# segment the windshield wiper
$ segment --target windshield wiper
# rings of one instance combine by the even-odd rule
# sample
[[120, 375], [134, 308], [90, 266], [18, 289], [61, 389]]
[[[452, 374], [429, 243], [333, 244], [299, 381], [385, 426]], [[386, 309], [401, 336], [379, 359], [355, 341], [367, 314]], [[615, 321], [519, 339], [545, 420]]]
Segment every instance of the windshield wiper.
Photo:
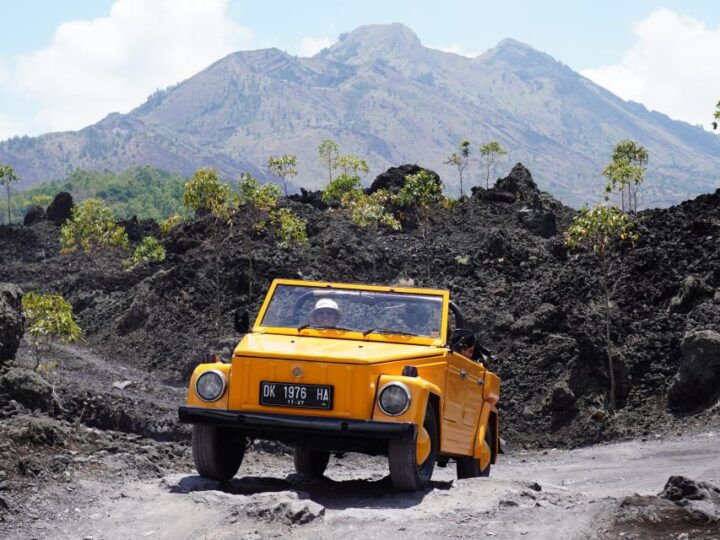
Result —
[[330, 329], [344, 331], [355, 331], [351, 329], [338, 326], [328, 325], [305, 324], [298, 327], [297, 330], [299, 332], [303, 330], [308, 328], [315, 329]]
[[418, 334], [407, 332], [386, 328], [378, 327], [370, 328], [364, 331], [363, 336], [365, 337], [371, 333], [386, 334], [392, 334], [408, 336], [417, 337]]

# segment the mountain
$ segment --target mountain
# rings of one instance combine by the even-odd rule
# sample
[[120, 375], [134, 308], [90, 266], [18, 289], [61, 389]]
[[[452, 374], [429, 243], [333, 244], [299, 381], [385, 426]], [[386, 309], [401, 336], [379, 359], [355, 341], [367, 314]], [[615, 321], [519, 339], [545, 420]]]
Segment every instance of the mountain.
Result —
[[[508, 160], [496, 169], [495, 178], [519, 160], [533, 170], [539, 186], [573, 206], [598, 200], [604, 183], [600, 173], [617, 141], [630, 137], [649, 149], [651, 159], [642, 206], [667, 206], [720, 186], [720, 137], [613, 95], [546, 54], [517, 41], [505, 39], [494, 48], [473, 59], [424, 47], [409, 27], [393, 24], [365, 26], [340, 36], [338, 42], [310, 58], [297, 58], [274, 48], [232, 53], [189, 79], [149, 97], [145, 103], [127, 114], [114, 113], [83, 130], [10, 139], [0, 144], [0, 162], [12, 164], [20, 174], [23, 187], [62, 177], [74, 168], [119, 170], [146, 163], [184, 175], [201, 166], [214, 166], [231, 178], [247, 170], [266, 180], [264, 164], [269, 155], [292, 152], [300, 159], [296, 185], [320, 189], [328, 180], [318, 161], [316, 149], [321, 139], [332, 138], [346, 151], [369, 159], [372, 175], [404, 162], [415, 162], [441, 172], [450, 191], [456, 190], [456, 172], [443, 163], [461, 138], [469, 137], [475, 146], [494, 138], [509, 150]], [[484, 183], [485, 175], [477, 162], [466, 175], [469, 184]]]

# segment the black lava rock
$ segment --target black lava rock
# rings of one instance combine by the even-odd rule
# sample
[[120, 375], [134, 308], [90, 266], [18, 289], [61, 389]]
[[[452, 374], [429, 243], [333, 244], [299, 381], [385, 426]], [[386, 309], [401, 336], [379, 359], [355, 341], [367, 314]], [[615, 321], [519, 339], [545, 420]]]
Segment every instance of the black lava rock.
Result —
[[720, 333], [713, 330], [698, 330], [690, 333], [684, 337], [681, 347], [680, 367], [674, 383], [669, 392], [669, 405], [672, 410], [679, 412], [692, 412], [713, 405], [720, 397]]
[[24, 217], [23, 222], [23, 226], [30, 226], [45, 220], [45, 211], [42, 207], [38, 206], [31, 206], [27, 211]]
[[22, 315], [21, 308], [22, 290], [16, 285], [3, 282], [0, 286], [0, 365], [14, 358], [24, 333], [24, 319]]
[[58, 225], [62, 225], [66, 220], [70, 218], [74, 202], [71, 194], [67, 192], [61, 192], [57, 194], [55, 198], [47, 209], [46, 214], [47, 219]]

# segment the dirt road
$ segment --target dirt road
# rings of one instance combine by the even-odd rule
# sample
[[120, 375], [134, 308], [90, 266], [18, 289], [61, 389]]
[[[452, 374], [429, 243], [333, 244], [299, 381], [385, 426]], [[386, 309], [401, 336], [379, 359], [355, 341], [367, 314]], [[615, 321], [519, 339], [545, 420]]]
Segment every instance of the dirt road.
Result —
[[[416, 494], [398, 494], [391, 489], [385, 460], [352, 455], [331, 461], [326, 480], [311, 481], [294, 474], [290, 456], [249, 452], [238, 476], [226, 487], [200, 478], [188, 469], [152, 481], [126, 482], [89, 476], [78, 478], [71, 488], [58, 486], [38, 491], [29, 503], [37, 518], [8, 538], [149, 538], [153, 539], [298, 537], [303, 538], [407, 538], [430, 537], [558, 538], [616, 537], [621, 532], [613, 521], [623, 498], [634, 494], [657, 495], [670, 475], [682, 475], [720, 485], [720, 432], [707, 432], [682, 439], [635, 441], [567, 451], [520, 452], [504, 457], [488, 479], [456, 480], [453, 464], [436, 471], [432, 488]], [[690, 538], [720, 538], [720, 523], [702, 528], [702, 534], [690, 534]], [[665, 527], [666, 538], [677, 538], [676, 529]]]

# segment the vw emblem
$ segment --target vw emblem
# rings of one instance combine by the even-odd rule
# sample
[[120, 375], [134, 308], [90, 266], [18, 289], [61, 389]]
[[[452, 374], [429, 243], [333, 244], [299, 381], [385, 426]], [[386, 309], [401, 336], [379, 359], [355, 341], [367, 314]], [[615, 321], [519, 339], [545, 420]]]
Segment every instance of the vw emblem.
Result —
[[298, 379], [302, 378], [303, 373], [303, 369], [299, 366], [295, 366], [292, 370], [292, 374], [293, 378]]

